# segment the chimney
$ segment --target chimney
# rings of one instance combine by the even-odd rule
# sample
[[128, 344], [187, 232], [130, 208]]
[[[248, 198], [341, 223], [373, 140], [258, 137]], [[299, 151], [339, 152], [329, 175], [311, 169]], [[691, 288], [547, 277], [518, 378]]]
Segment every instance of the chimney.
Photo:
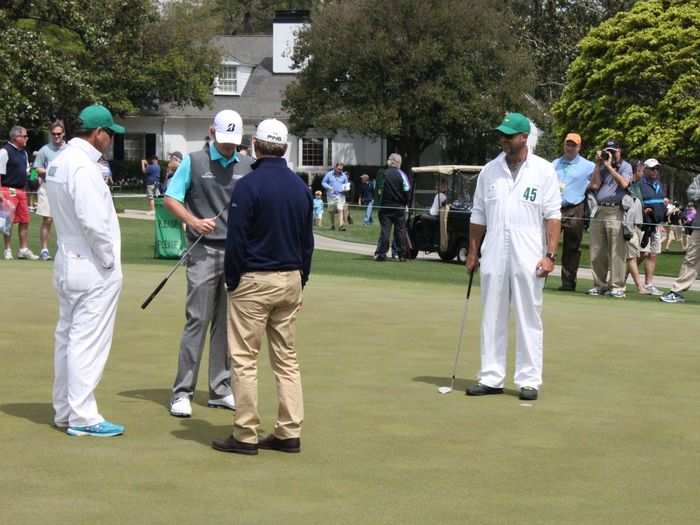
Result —
[[273, 20], [273, 73], [295, 73], [299, 70], [293, 69], [292, 55], [298, 31], [302, 29], [310, 23], [310, 11], [306, 10], [281, 10], [275, 12], [275, 17]]

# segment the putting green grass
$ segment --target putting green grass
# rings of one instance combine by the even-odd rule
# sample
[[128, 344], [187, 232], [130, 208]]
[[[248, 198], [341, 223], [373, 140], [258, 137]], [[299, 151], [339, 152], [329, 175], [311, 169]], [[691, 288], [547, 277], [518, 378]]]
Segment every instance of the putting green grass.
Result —
[[[700, 508], [697, 490], [700, 438], [697, 341], [700, 336], [697, 293], [689, 305], [670, 305], [631, 296], [622, 301], [547, 291], [545, 298], [545, 382], [539, 402], [520, 403], [510, 382], [507, 395], [468, 399], [462, 392], [478, 369], [479, 288], [473, 290], [455, 392], [442, 397], [436, 387], [448, 384], [464, 303], [464, 271], [456, 266], [429, 262], [372, 264], [353, 255], [318, 253], [298, 326], [298, 348], [302, 366], [306, 413], [301, 455], [262, 451], [256, 458], [213, 452], [210, 441], [230, 433], [231, 412], [206, 408], [206, 361], [202, 365], [192, 419], [173, 419], [166, 410], [183, 320], [184, 273], [179, 271], [145, 313], [138, 306], [171, 264], [127, 264], [112, 353], [96, 396], [103, 415], [127, 426], [126, 435], [113, 439], [71, 438], [51, 427], [52, 334], [57, 314], [49, 264], [0, 261], [2, 281], [0, 352], [4, 360], [0, 373], [0, 523], [5, 524], [253, 524], [557, 524], [696, 524]], [[265, 354], [260, 359], [260, 404], [264, 432], [272, 428], [276, 410], [273, 378]], [[438, 276], [431, 280], [419, 279], [417, 268]]]

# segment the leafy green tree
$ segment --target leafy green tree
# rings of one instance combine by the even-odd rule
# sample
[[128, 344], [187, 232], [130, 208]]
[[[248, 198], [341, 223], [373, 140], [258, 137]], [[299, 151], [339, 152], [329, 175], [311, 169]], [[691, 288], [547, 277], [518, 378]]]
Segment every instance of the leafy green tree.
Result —
[[201, 107], [211, 100], [211, 84], [220, 66], [220, 54], [208, 42], [215, 28], [198, 5], [179, 0], [169, 2], [162, 13], [154, 0], [12, 0], [4, 2], [0, 12], [0, 31], [3, 35], [0, 51], [0, 66], [4, 73], [0, 81], [0, 126], [7, 127], [18, 122], [29, 127], [45, 125], [48, 120], [56, 116], [71, 119], [82, 105], [95, 101], [104, 103], [119, 114], [152, 109], [160, 104], [193, 105]]
[[[371, 0], [357, 0], [353, 2], [329, 1], [315, 12], [310, 28], [300, 34], [294, 57], [296, 64], [305, 64], [296, 81], [288, 87], [284, 107], [289, 110], [292, 128], [299, 132], [311, 128], [333, 130], [344, 129], [361, 134], [389, 139], [409, 166], [414, 165], [425, 148], [443, 136], [451, 143], [453, 137], [474, 136], [483, 137], [483, 131], [492, 129], [504, 111], [521, 108], [524, 103], [522, 96], [531, 86], [531, 68], [527, 55], [520, 48], [510, 29], [512, 14], [500, 5], [484, 0], [387, 0], [378, 3]], [[472, 161], [483, 161], [485, 153], [482, 149]]]
[[222, 21], [222, 31], [226, 34], [253, 33], [268, 33], [272, 31], [272, 24], [275, 11], [279, 10], [300, 9], [310, 9], [316, 5], [322, 4], [322, 0], [209, 0], [209, 8], [213, 16]]
[[554, 109], [557, 131], [561, 135], [570, 129], [580, 132], [588, 144], [595, 146], [612, 137], [624, 142], [629, 157], [656, 157], [671, 166], [697, 171], [700, 167], [700, 28], [700, 0], [648, 0], [637, 3], [630, 11], [620, 13], [591, 31], [581, 43], [581, 53], [568, 70], [568, 83]]
[[537, 78], [533, 96], [545, 111], [558, 99], [565, 84], [566, 70], [578, 53], [577, 44], [592, 28], [621, 11], [631, 8], [636, 0], [513, 0], [513, 9], [519, 20], [519, 28], [525, 28], [519, 34], [528, 48], [536, 68]]

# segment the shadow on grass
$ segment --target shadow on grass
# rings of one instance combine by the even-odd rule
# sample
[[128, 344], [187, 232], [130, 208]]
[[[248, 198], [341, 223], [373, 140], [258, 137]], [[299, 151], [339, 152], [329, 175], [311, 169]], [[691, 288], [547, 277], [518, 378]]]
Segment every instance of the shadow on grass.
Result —
[[[450, 386], [451, 382], [451, 377], [423, 376], [418, 376], [413, 378], [413, 381], [425, 383], [433, 385], [437, 387], [444, 386]], [[456, 378], [455, 380], [454, 391], [464, 393], [468, 387], [477, 383], [477, 381], [472, 379], [460, 379]], [[504, 394], [519, 397], [519, 391], [515, 389], [504, 388]]]
[[53, 427], [54, 410], [51, 403], [12, 403], [10, 404], [4, 404], [0, 405], [0, 410], [6, 414], [15, 417], [25, 419], [33, 423]]
[[232, 424], [222, 425], [213, 425], [208, 421], [200, 419], [182, 418], [181, 420], [182, 428], [171, 432], [172, 435], [177, 438], [198, 443], [205, 446], [210, 447], [213, 440], [226, 438], [231, 435], [232, 429]]
[[131, 390], [119, 392], [118, 395], [124, 397], [141, 400], [150, 401], [169, 409], [170, 405], [170, 399], [172, 391], [169, 389], [141, 389], [137, 390]]
[[[118, 393], [119, 396], [140, 400], [149, 401], [155, 403], [168, 409], [170, 408], [170, 400], [172, 393], [171, 389], [143, 389], [123, 391]], [[208, 398], [206, 393], [202, 392], [196, 392], [192, 403], [196, 405], [207, 407]]]

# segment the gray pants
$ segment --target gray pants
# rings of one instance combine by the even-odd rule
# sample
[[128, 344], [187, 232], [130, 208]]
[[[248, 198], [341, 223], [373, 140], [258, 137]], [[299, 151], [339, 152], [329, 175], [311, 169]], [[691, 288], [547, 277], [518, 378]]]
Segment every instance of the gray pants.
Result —
[[187, 264], [187, 281], [186, 322], [181, 339], [177, 373], [173, 387], [172, 400], [186, 396], [192, 398], [194, 394], [205, 340], [208, 328], [210, 333], [209, 374], [209, 399], [219, 399], [231, 394], [231, 378], [227, 339], [227, 297], [224, 276], [224, 250], [223, 243], [215, 245], [200, 243], [191, 251]]

